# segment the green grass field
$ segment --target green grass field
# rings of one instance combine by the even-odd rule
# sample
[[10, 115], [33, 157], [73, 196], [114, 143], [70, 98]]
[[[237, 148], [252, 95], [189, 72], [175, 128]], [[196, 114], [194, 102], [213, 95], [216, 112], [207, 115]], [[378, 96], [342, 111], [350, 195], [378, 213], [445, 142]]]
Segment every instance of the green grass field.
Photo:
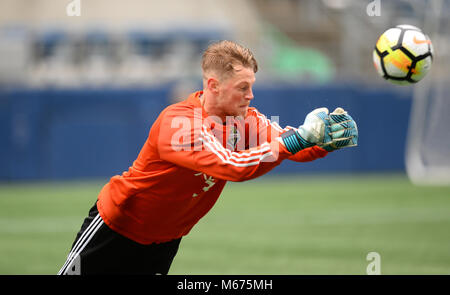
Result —
[[[286, 178], [269, 176], [243, 183], [229, 183], [215, 206], [182, 241], [178, 254], [169, 274], [365, 274], [368, 263], [366, 257], [369, 252], [378, 252], [381, 256], [381, 274], [450, 274], [450, 187], [418, 187], [411, 185], [404, 175], [383, 175], [370, 174], [359, 176], [332, 177], [299, 175]], [[0, 184], [0, 274], [55, 274], [63, 264], [75, 235], [105, 181], [91, 182], [25, 183]]]

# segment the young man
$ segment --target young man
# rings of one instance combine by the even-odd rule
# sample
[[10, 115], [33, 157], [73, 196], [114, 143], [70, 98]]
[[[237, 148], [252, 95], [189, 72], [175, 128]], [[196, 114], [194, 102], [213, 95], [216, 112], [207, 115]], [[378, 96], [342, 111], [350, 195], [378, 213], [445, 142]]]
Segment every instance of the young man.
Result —
[[182, 237], [188, 234], [191, 229], [214, 205], [227, 181], [245, 181], [265, 174], [286, 159], [302, 162], [324, 157], [327, 153], [339, 148], [357, 145], [357, 128], [352, 118], [340, 108], [329, 114], [326, 108], [317, 109], [308, 114], [303, 125], [298, 128], [289, 127], [282, 129], [276, 122], [272, 122], [254, 108], [249, 106], [253, 96], [252, 88], [258, 67], [253, 54], [247, 49], [231, 41], [222, 41], [210, 45], [204, 53], [202, 62], [203, 78], [203, 91], [194, 92], [184, 101], [171, 105], [162, 111], [150, 130], [149, 136], [132, 167], [121, 175], [114, 176], [102, 189], [95, 204], [78, 233], [68, 257], [59, 274], [167, 274]]

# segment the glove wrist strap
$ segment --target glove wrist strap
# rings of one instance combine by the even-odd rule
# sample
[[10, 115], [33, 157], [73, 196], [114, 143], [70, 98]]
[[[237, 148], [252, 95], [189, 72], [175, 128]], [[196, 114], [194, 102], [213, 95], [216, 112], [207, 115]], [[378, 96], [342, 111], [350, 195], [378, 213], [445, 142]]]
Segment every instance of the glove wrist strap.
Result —
[[294, 154], [301, 150], [316, 145], [307, 141], [302, 137], [301, 138], [300, 134], [296, 131], [292, 129], [280, 135], [288, 151]]

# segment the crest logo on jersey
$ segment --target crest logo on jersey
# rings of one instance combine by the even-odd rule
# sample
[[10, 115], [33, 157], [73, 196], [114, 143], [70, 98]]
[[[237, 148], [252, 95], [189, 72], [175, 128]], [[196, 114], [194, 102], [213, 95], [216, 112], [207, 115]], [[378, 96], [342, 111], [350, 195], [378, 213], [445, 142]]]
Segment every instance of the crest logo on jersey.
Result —
[[227, 148], [228, 148], [233, 151], [236, 150], [237, 144], [241, 138], [241, 136], [236, 126], [232, 126], [230, 132], [230, 134], [227, 140]]

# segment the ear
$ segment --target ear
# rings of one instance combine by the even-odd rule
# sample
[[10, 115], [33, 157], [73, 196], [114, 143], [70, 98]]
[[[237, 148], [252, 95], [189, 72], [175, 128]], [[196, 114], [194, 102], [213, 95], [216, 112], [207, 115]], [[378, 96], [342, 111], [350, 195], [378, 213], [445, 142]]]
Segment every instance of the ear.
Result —
[[207, 87], [209, 91], [216, 93], [219, 91], [219, 81], [215, 78], [211, 77], [207, 79]]

